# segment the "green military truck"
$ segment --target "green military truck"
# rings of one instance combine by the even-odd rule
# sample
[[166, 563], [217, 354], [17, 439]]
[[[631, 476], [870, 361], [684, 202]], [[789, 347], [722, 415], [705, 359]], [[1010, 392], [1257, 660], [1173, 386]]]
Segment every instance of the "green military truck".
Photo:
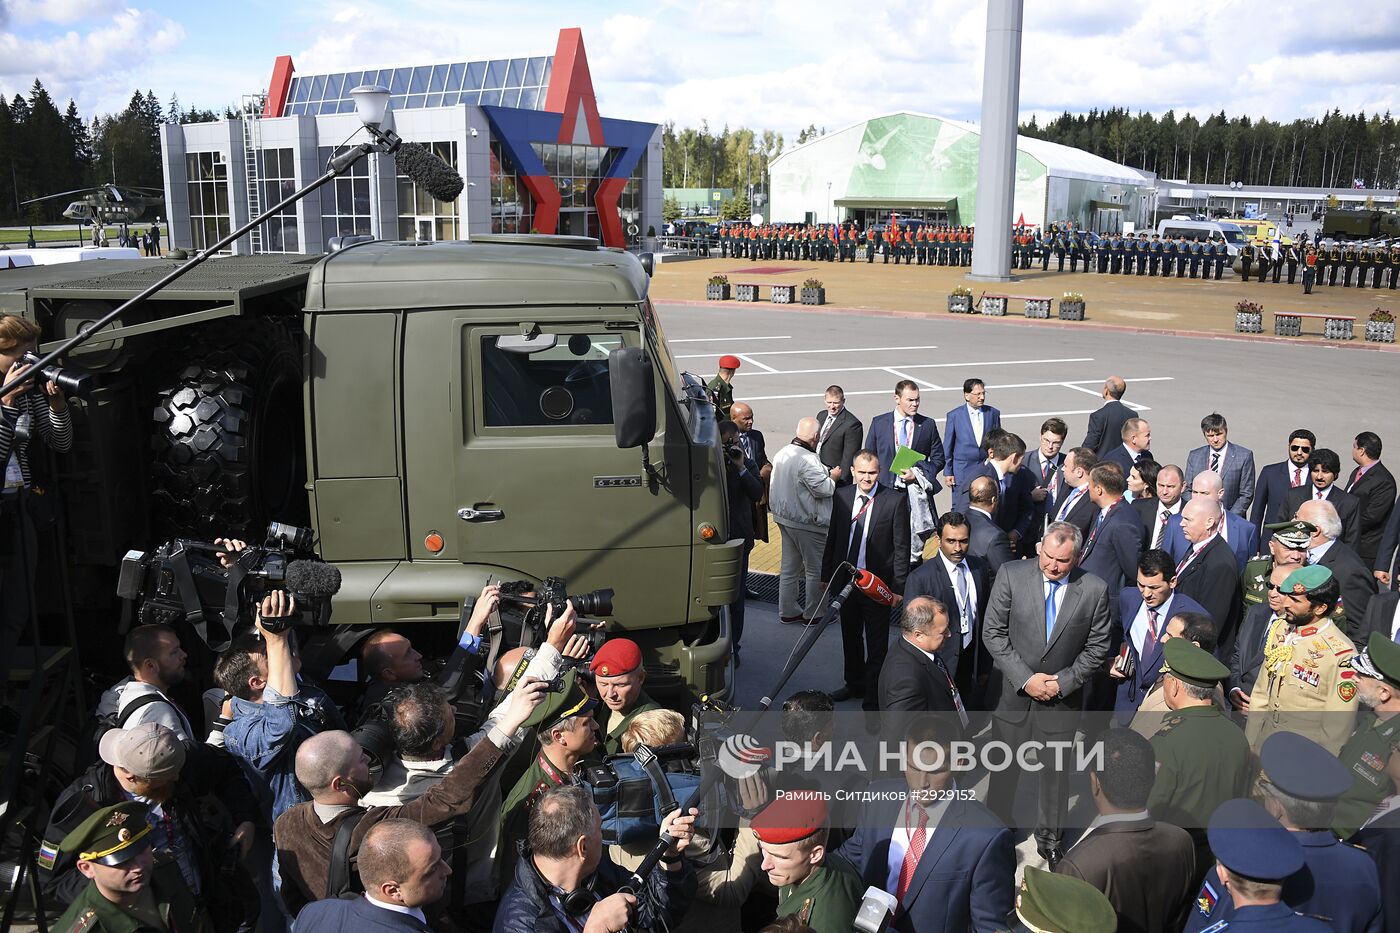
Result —
[[[147, 549], [172, 536], [259, 538], [269, 519], [312, 527], [318, 557], [339, 567], [343, 579], [323, 641], [347, 641], [348, 627], [390, 625], [452, 639], [463, 602], [488, 582], [564, 577], [571, 593], [609, 586], [616, 591], [611, 625], [643, 645], [652, 694], [729, 696], [732, 678], [727, 607], [737, 592], [741, 542], [728, 542], [725, 476], [714, 417], [701, 380], [677, 368], [648, 295], [649, 276], [638, 258], [580, 237], [480, 236], [469, 242], [366, 242], [319, 257], [266, 255], [217, 258], [199, 266], [71, 353], [63, 367], [95, 374], [100, 387], [75, 407], [75, 446], [52, 479], [64, 506], [69, 587], [78, 608], [111, 614], [117, 565], [128, 548]], [[42, 325], [49, 350], [168, 273], [172, 261], [125, 261], [28, 268], [0, 273], [0, 311], [24, 314]]]
[[1338, 240], [1363, 240], [1400, 237], [1400, 214], [1391, 211], [1369, 210], [1329, 210], [1324, 216], [1321, 229], [1323, 237]]

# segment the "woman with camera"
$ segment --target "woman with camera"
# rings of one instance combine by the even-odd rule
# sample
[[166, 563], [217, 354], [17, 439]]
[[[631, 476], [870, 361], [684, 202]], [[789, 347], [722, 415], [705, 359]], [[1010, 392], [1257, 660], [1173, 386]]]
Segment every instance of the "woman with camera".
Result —
[[[0, 399], [0, 461], [5, 463], [4, 485], [0, 495], [0, 650], [11, 660], [31, 610], [33, 583], [37, 565], [36, 516], [42, 521], [51, 506], [35, 498], [43, 496], [43, 489], [33, 486], [33, 443], [40, 439], [54, 452], [66, 452], [72, 447], [72, 426], [65, 394], [53, 381], [40, 376], [13, 389]], [[34, 323], [17, 315], [0, 315], [0, 369], [7, 384], [27, 372], [31, 364], [23, 358], [34, 352], [42, 330]]]

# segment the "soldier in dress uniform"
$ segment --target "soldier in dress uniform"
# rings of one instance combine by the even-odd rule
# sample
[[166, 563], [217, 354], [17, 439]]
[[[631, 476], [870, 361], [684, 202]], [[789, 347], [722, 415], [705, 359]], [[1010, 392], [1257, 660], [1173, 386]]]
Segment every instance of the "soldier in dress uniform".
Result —
[[1036, 234], [1036, 242], [1042, 271], [1048, 271], [1049, 260], [1052, 250], [1052, 237], [1048, 229], [1044, 231], [1038, 230]]
[[1287, 276], [1286, 283], [1290, 286], [1294, 284], [1300, 259], [1299, 249], [1296, 244], [1289, 242], [1284, 248], [1283, 261], [1287, 268]]
[[1248, 281], [1255, 260], [1256, 248], [1252, 240], [1245, 243], [1241, 248], [1241, 266], [1242, 272], [1241, 277], [1243, 281]]
[[738, 357], [731, 355], [724, 355], [719, 360], [717, 373], [708, 384], [707, 388], [711, 401], [715, 408], [717, 421], [729, 420], [733, 400], [732, 379], [740, 365]]
[[1319, 272], [1318, 261], [1319, 257], [1318, 252], [1314, 247], [1308, 246], [1304, 252], [1302, 260], [1303, 265], [1302, 282], [1305, 295], [1310, 295], [1314, 284], [1317, 280]]
[[1342, 265], [1344, 257], [1344, 251], [1340, 244], [1334, 241], [1332, 245], [1327, 251], [1327, 255], [1329, 270], [1327, 285], [1331, 286], [1335, 286], [1337, 281], [1337, 274]]
[[1357, 256], [1358, 276], [1357, 287], [1364, 290], [1367, 287], [1366, 282], [1372, 263], [1372, 249], [1368, 246], [1362, 246], [1357, 249]]
[[1321, 933], [1332, 929], [1325, 921], [1298, 913], [1282, 899], [1285, 880], [1301, 873], [1304, 865], [1303, 845], [1257, 802], [1240, 798], [1223, 803], [1212, 815], [1207, 833], [1209, 846], [1217, 861], [1206, 874], [1183, 933], [1241, 933]]
[[1384, 244], [1382, 243], [1373, 247], [1372, 252], [1372, 268], [1373, 272], [1372, 289], [1378, 289], [1382, 288], [1382, 280], [1383, 274], [1387, 261], [1387, 252]]
[[867, 264], [873, 264], [874, 258], [882, 243], [882, 234], [878, 231], [867, 227], [866, 236], [866, 256]]
[[1265, 547], [1265, 553], [1252, 558], [1246, 563], [1241, 582], [1244, 614], [1251, 608], [1266, 601], [1268, 585], [1274, 566], [1281, 563], [1299, 567], [1304, 564], [1311, 537], [1317, 529], [1310, 523], [1295, 519], [1264, 525], [1264, 530], [1272, 533]]
[[1121, 275], [1123, 254], [1123, 241], [1121, 236], [1115, 233], [1111, 237], [1109, 243], [1109, 250], [1110, 262], [1109, 273], [1113, 275]]
[[1200, 240], [1194, 240], [1188, 245], [1189, 255], [1189, 278], [1194, 279], [1198, 277], [1200, 268], [1204, 253], [1204, 247]]
[[1114, 933], [1118, 928], [1117, 914], [1107, 896], [1088, 882], [1068, 874], [1058, 874], [1027, 865], [1016, 897], [1014, 915], [1010, 919], [1012, 932], [1033, 931], [1040, 933]]
[[213, 929], [212, 923], [187, 886], [174, 858], [156, 859], [151, 847], [151, 827], [147, 820], [148, 806], [134, 799], [97, 810], [64, 838], [59, 850], [75, 856], [78, 871], [90, 880], [52, 927], [58, 933], [84, 933], [98, 930], [116, 933], [204, 933]]
[[1400, 243], [1394, 243], [1389, 250], [1389, 289], [1393, 290], [1397, 289], [1397, 283], [1400, 278]]
[[1151, 244], [1146, 234], [1141, 234], [1138, 239], [1137, 250], [1136, 271], [1136, 275], [1141, 276], [1146, 275], [1148, 268], [1151, 249]]
[[1343, 287], [1349, 288], [1358, 262], [1357, 251], [1354, 245], [1348, 244], [1343, 249], [1341, 253], [1341, 261], [1343, 268]]
[[856, 870], [835, 852], [828, 850], [827, 805], [815, 791], [808, 797], [799, 793], [774, 800], [752, 819], [751, 828], [757, 837], [762, 855], [762, 868], [779, 892], [778, 917], [796, 916], [800, 922], [818, 933], [849, 933], [863, 897], [865, 886]]
[[1148, 260], [1149, 264], [1149, 276], [1156, 277], [1159, 271], [1159, 267], [1162, 260], [1163, 247], [1159, 235], [1154, 233], [1149, 244]]
[[1340, 596], [1339, 584], [1328, 568], [1313, 564], [1293, 571], [1280, 586], [1281, 614], [1270, 625], [1264, 637], [1264, 660], [1250, 696], [1250, 715], [1246, 731], [1252, 747], [1259, 748], [1274, 732], [1291, 731], [1311, 735], [1329, 749], [1339, 749], [1353, 730], [1357, 705], [1355, 676], [1350, 663], [1356, 652], [1352, 643], [1330, 617]]
[[1334, 833], [1341, 839], [1348, 839], [1369, 819], [1382, 801], [1393, 793], [1393, 783], [1386, 769], [1392, 749], [1400, 743], [1400, 681], [1400, 646], [1383, 632], [1374, 632], [1365, 648], [1352, 662], [1362, 711], [1358, 716], [1356, 730], [1337, 756], [1349, 770], [1351, 785], [1338, 802], [1332, 825]]

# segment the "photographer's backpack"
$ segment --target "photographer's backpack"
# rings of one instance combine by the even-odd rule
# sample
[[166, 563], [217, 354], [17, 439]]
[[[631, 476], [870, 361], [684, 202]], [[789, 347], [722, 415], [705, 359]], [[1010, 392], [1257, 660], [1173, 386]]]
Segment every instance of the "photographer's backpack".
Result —
[[169, 702], [158, 693], [147, 693], [136, 697], [124, 705], [108, 713], [93, 716], [90, 732], [80, 742], [77, 764], [77, 770], [81, 770], [98, 760], [98, 746], [103, 736], [113, 729], [125, 728], [126, 724], [137, 711], [146, 706], [158, 702]]
[[694, 766], [695, 748], [688, 744], [677, 744], [653, 750], [642, 744], [634, 752], [608, 756], [602, 762], [580, 763], [575, 774], [590, 791], [602, 818], [603, 844], [608, 845], [653, 841], [658, 840], [662, 819], [689, 797], [702, 778]]
[[337, 826], [331, 844], [325, 895], [327, 899], [358, 895], [364, 891], [356, 869], [353, 865], [350, 850], [353, 833], [366, 812], [363, 808], [355, 807], [348, 812]]

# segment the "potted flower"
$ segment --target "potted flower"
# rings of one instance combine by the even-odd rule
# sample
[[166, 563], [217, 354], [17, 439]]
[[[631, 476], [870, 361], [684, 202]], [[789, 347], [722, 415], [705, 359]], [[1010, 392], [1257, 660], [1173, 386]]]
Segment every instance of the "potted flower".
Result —
[[948, 296], [948, 312], [953, 313], [971, 313], [973, 293], [972, 288], [962, 285], [954, 287]]
[[803, 305], [823, 305], [825, 301], [825, 291], [823, 282], [815, 278], [809, 278], [802, 283], [800, 300]]
[[1248, 300], [1240, 300], [1235, 307], [1236, 312], [1235, 331], [1242, 333], [1262, 333], [1263, 306], [1259, 304]]
[[726, 275], [717, 274], [710, 277], [707, 284], [706, 293], [707, 300], [729, 300], [731, 296], [730, 284]]
[[1396, 327], [1395, 316], [1390, 312], [1381, 308], [1376, 308], [1369, 316], [1365, 325], [1365, 340], [1371, 342], [1382, 342], [1391, 343], [1395, 342]]
[[1085, 300], [1082, 294], [1070, 291], [1064, 293], [1059, 303], [1059, 317], [1063, 320], [1085, 320]]

